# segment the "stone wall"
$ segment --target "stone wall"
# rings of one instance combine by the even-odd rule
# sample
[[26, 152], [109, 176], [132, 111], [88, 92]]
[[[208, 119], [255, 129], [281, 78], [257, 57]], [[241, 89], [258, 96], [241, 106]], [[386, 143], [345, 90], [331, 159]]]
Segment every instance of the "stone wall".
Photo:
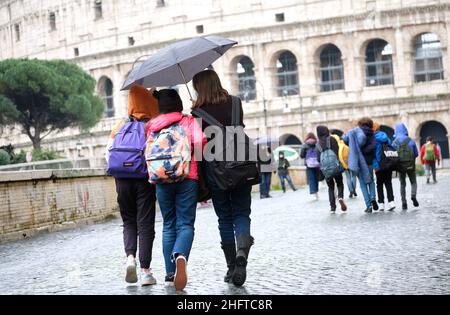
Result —
[[16, 240], [32, 236], [42, 232], [54, 231], [83, 224], [96, 222], [117, 214], [117, 208], [115, 185], [113, 178], [105, 176], [104, 170], [72, 170], [16, 172], [8, 172], [0, 173], [0, 242]]

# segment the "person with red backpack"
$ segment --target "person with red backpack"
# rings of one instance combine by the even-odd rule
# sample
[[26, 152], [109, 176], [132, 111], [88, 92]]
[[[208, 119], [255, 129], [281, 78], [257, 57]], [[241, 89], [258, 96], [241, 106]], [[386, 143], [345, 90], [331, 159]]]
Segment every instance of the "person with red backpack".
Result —
[[199, 124], [192, 116], [182, 115], [183, 107], [182, 101], [177, 91], [172, 89], [164, 89], [153, 93], [159, 102], [159, 115], [147, 123], [147, 143], [146, 156], [150, 181], [156, 185], [156, 194], [163, 219], [163, 252], [166, 270], [166, 283], [174, 285], [176, 290], [183, 290], [187, 283], [187, 264], [194, 237], [194, 227], [198, 196], [198, 173], [196, 157], [201, 156], [202, 149], [206, 143], [206, 139]]
[[420, 154], [420, 158], [422, 165], [424, 165], [426, 171], [427, 183], [428, 185], [430, 182], [430, 173], [432, 173], [433, 181], [435, 183], [437, 183], [436, 174], [436, 160], [439, 166], [440, 160], [440, 156], [439, 151], [437, 147], [433, 142], [432, 137], [427, 137], [426, 143], [421, 147]]
[[117, 126], [113, 129], [107, 146], [106, 157], [108, 164], [107, 173], [115, 178], [117, 198], [123, 223], [123, 239], [127, 260], [125, 281], [129, 283], [136, 283], [138, 279], [136, 268], [136, 255], [139, 244], [139, 258], [141, 270], [141, 282], [143, 286], [156, 284], [156, 280], [153, 275], [150, 268], [155, 231], [154, 227], [155, 221], [155, 205], [156, 199], [154, 186], [148, 182], [148, 174], [144, 154], [146, 144], [145, 123], [158, 114], [158, 102], [147, 89], [136, 85], [131, 88], [128, 99], [128, 118], [121, 120]]
[[415, 161], [419, 154], [416, 144], [413, 139], [409, 138], [407, 127], [402, 123], [398, 123], [395, 127], [395, 134], [392, 146], [397, 150], [399, 158], [399, 163], [398, 168], [400, 180], [400, 186], [402, 201], [402, 210], [407, 210], [408, 208], [406, 197], [406, 175], [409, 179], [411, 184], [411, 197], [414, 207], [420, 207], [416, 197], [417, 191], [416, 166]]
[[300, 157], [305, 159], [306, 171], [310, 194], [314, 196], [317, 201], [319, 199], [318, 190], [320, 178], [320, 166], [317, 149], [316, 150], [317, 139], [314, 133], [308, 133], [300, 152]]

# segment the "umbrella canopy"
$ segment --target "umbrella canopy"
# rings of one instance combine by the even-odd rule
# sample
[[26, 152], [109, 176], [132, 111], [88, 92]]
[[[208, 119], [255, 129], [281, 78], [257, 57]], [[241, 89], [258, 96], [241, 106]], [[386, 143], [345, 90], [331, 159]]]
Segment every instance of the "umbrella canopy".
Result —
[[147, 88], [167, 86], [173, 86], [179, 84], [186, 84], [192, 79], [194, 75], [210, 66], [216, 60], [222, 56], [228, 49], [237, 44], [237, 42], [217, 36], [207, 36], [203, 37], [199, 37], [174, 43], [160, 50], [150, 57], [140, 66], [132, 70], [124, 83], [122, 90], [129, 90], [134, 84], [138, 84]]
[[253, 141], [255, 145], [267, 145], [269, 146], [273, 144], [276, 144], [280, 141], [277, 139], [273, 138], [269, 136], [263, 136], [259, 137]]
[[281, 146], [274, 150], [274, 157], [277, 162], [279, 159], [279, 153], [282, 152], [284, 153], [285, 158], [289, 161], [293, 161], [299, 159], [300, 156], [296, 150], [290, 147], [286, 146]]

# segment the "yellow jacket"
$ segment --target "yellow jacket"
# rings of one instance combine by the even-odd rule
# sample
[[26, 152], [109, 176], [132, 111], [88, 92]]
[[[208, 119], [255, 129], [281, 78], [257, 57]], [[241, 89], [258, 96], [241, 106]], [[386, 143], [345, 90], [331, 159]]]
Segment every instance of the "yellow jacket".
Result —
[[339, 148], [339, 159], [344, 169], [348, 169], [348, 156], [349, 148], [341, 138], [337, 135], [333, 134], [332, 136], [335, 138], [338, 144]]

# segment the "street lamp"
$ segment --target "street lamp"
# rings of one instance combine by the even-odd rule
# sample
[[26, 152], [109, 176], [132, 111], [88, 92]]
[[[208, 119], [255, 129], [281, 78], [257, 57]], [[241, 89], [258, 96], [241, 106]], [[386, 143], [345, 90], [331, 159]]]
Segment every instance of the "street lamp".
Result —
[[299, 99], [300, 106], [301, 124], [301, 138], [304, 139], [304, 115], [303, 106], [299, 89], [293, 88], [284, 88], [283, 91], [283, 96], [285, 99], [285, 107], [283, 110], [284, 113], [290, 113], [291, 111], [287, 102], [287, 97], [289, 93], [289, 91], [293, 91], [294, 92], [298, 95]]

